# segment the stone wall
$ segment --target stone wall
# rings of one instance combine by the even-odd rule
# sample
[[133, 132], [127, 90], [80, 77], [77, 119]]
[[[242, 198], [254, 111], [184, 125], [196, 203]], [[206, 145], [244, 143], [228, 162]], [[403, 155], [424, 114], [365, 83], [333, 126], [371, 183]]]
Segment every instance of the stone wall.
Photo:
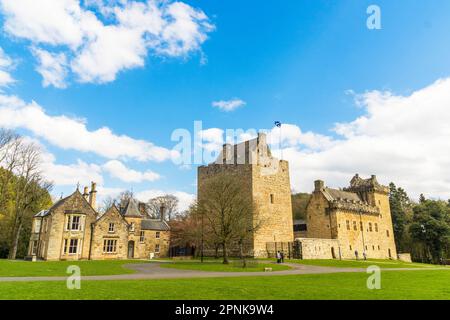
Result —
[[324, 239], [304, 238], [294, 239], [301, 243], [301, 251], [302, 259], [339, 259], [339, 255], [340, 249], [339, 240], [335, 239]]

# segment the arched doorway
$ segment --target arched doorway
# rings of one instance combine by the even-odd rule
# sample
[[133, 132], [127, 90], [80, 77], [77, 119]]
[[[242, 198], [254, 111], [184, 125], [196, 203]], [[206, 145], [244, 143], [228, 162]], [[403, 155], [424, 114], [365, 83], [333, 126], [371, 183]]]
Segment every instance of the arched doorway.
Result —
[[134, 252], [135, 242], [133, 241], [129, 241], [128, 244], [128, 258], [134, 258]]

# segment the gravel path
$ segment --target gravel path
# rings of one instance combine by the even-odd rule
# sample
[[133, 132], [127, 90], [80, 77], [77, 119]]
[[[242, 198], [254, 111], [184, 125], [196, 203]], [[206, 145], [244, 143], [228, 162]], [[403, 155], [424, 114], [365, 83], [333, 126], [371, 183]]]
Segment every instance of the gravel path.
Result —
[[[286, 275], [315, 274], [332, 273], [366, 272], [365, 268], [349, 268], [323, 267], [297, 264], [293, 263], [284, 263], [293, 269], [288, 270], [268, 272], [215, 272], [166, 268], [159, 267], [162, 264], [171, 262], [152, 262], [154, 263], [129, 264], [124, 266], [137, 272], [133, 274], [92, 276], [82, 276], [82, 280], [98, 281], [113, 280], [165, 279], [188, 278], [206, 278], [229, 277], [275, 276]], [[0, 282], [18, 282], [41, 281], [67, 281], [67, 276], [43, 276], [41, 277], [0, 277]], [[381, 271], [407, 271], [430, 270], [430, 268], [386, 268]], [[450, 270], [450, 268], [432, 268], [432, 270]]]

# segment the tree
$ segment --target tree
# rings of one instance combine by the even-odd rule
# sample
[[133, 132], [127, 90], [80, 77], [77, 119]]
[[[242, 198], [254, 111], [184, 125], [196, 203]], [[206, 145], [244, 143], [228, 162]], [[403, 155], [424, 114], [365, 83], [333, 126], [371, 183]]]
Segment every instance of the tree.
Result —
[[164, 212], [165, 216], [164, 218], [168, 221], [173, 219], [180, 214], [178, 211], [178, 207], [179, 201], [177, 197], [173, 195], [167, 194], [166, 195], [153, 198], [148, 201], [147, 205], [152, 216], [156, 218], [161, 216], [161, 207], [164, 207]]
[[210, 241], [220, 244], [222, 248], [223, 260], [224, 265], [229, 263], [229, 251], [234, 244], [239, 246], [241, 256], [244, 256], [244, 248], [245, 242], [254, 231], [261, 226], [260, 221], [256, 221], [253, 216], [253, 204], [250, 196], [243, 191], [239, 180], [232, 176], [224, 174], [220, 174], [205, 181], [202, 187], [202, 197], [199, 201], [198, 206], [198, 214], [203, 218], [209, 234]]
[[391, 182], [389, 186], [390, 190], [389, 196], [389, 200], [391, 211], [395, 240], [397, 248], [400, 252], [404, 250], [408, 250], [409, 247], [405, 240], [407, 228], [411, 220], [412, 214], [412, 203], [407, 194], [401, 187], [397, 188], [394, 183]]
[[441, 201], [429, 200], [425, 200], [413, 208], [414, 213], [413, 222], [409, 229], [413, 240], [422, 245], [423, 250], [422, 254], [429, 260], [435, 263], [439, 263], [442, 257], [444, 252], [448, 247], [450, 239], [450, 209], [445, 201]]
[[306, 219], [306, 209], [309, 201], [311, 197], [311, 194], [305, 193], [298, 193], [292, 195], [292, 203], [293, 215], [294, 219]]

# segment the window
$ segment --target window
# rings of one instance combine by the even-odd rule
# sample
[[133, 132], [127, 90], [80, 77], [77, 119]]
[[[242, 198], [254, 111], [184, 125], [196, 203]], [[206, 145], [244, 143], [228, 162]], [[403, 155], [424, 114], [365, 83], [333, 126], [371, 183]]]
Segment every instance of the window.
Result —
[[389, 230], [386, 230], [387, 237], [389, 237]]
[[270, 203], [273, 204], [274, 202], [274, 195], [272, 194], [270, 194]]
[[143, 243], [145, 238], [145, 233], [146, 232], [142, 231], [140, 233], [140, 242]]
[[155, 253], [159, 253], [160, 251], [160, 246], [161, 245], [157, 244], [155, 246]]
[[378, 250], [380, 250], [380, 245], [378, 245]]
[[352, 250], [352, 246], [350, 245], [349, 244], [349, 249]]
[[70, 239], [69, 249], [68, 253], [71, 254], [76, 254], [78, 251], [78, 239]]
[[375, 251], [375, 246], [373, 244], [372, 247], [373, 251]]
[[113, 223], [109, 223], [109, 227], [108, 232], [110, 233], [114, 233], [115, 231], [115, 224]]
[[349, 220], [346, 220], [346, 224], [347, 230], [350, 230], [350, 224]]
[[376, 223], [374, 224], [375, 228], [375, 232], [378, 232], [378, 224]]
[[31, 254], [34, 255], [36, 254], [37, 247], [38, 241], [33, 241], [32, 243]]
[[67, 254], [68, 244], [68, 239], [64, 239], [64, 248], [63, 253], [66, 254]]
[[68, 216], [67, 225], [67, 230], [72, 231], [79, 231], [80, 229], [80, 216]]
[[160, 231], [156, 232], [155, 236], [157, 240], [158, 239], [160, 238], [160, 232], [158, 232]]
[[105, 239], [104, 241], [103, 252], [106, 253], [116, 253], [117, 241], [118, 240], [109, 239]]
[[369, 231], [372, 232], [373, 231], [372, 224], [373, 223], [369, 222]]
[[35, 220], [34, 233], [39, 233], [40, 231], [41, 224], [41, 220], [39, 219], [37, 219]]
[[355, 221], [353, 221], [353, 228], [356, 232], [357, 230], [357, 222]]
[[135, 228], [135, 224], [133, 221], [130, 226], [130, 231], [133, 232], [134, 232]]

